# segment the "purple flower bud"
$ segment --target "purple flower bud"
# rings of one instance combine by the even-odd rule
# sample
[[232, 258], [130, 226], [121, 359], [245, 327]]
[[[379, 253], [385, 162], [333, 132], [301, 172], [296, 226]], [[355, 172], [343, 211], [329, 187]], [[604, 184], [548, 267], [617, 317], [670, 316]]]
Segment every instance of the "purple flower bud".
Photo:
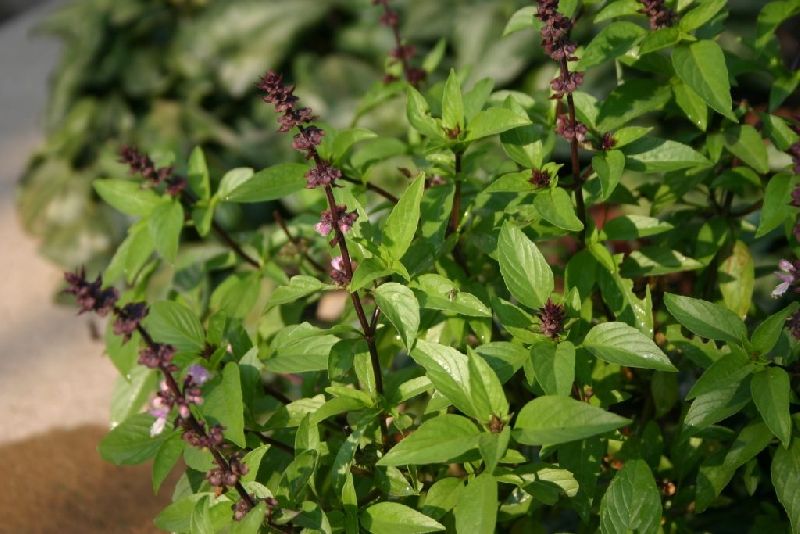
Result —
[[551, 338], [557, 338], [563, 329], [563, 324], [565, 316], [565, 311], [563, 305], [554, 304], [549, 297], [539, 314], [541, 332], [545, 335]]
[[114, 334], [122, 336], [124, 342], [127, 342], [139, 326], [140, 322], [146, 317], [148, 310], [146, 303], [142, 302], [134, 302], [124, 305], [118, 312], [113, 327]]
[[583, 82], [583, 72], [567, 72], [565, 73], [561, 73], [551, 81], [551, 87], [554, 93], [552, 97], [553, 99], [561, 99], [564, 95], [574, 93]]
[[336, 284], [342, 286], [346, 286], [350, 281], [350, 277], [348, 276], [342, 256], [336, 256], [331, 261], [331, 265], [332, 269], [330, 275]]
[[85, 271], [83, 268], [75, 273], [66, 272], [64, 276], [68, 286], [65, 292], [75, 295], [80, 314], [89, 311], [93, 311], [101, 317], [106, 315], [113, 310], [119, 295], [117, 290], [113, 287], [102, 289], [103, 284], [101, 276], [98, 275], [94, 282], [88, 282], [85, 275]]
[[537, 188], [542, 188], [549, 187], [551, 181], [551, 177], [550, 173], [544, 170], [532, 169], [531, 173], [531, 177], [528, 181]]
[[247, 514], [251, 508], [250, 504], [244, 499], [239, 499], [232, 507], [234, 514], [233, 516], [235, 521], [241, 521]]
[[328, 186], [333, 184], [335, 180], [341, 177], [341, 171], [326, 162], [321, 162], [309, 170], [305, 175], [307, 182], [307, 188], [314, 188], [322, 186]]
[[308, 151], [307, 159], [310, 159], [313, 155], [313, 151], [321, 142], [324, 135], [324, 131], [314, 126], [309, 126], [302, 131], [294, 136], [292, 145], [295, 150], [302, 151]]
[[644, 14], [650, 18], [650, 27], [654, 30], [666, 27], [671, 26], [676, 15], [670, 9], [666, 8], [664, 0], [638, 0], [644, 6], [640, 13]]
[[584, 141], [588, 133], [588, 129], [583, 123], [576, 121], [574, 126], [566, 115], [558, 115], [556, 127], [556, 132], [569, 142], [575, 139], [580, 143]]
[[152, 369], [156, 369], [162, 366], [169, 371], [173, 371], [177, 370], [176, 366], [170, 363], [175, 353], [175, 348], [170, 345], [158, 344], [146, 346], [140, 353], [138, 363]]

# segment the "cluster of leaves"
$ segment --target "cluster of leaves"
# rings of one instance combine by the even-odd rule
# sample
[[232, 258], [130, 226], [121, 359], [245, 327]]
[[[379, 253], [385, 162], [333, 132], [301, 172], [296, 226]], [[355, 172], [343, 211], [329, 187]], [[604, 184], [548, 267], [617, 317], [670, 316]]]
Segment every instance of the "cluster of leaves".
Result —
[[[121, 145], [133, 144], [152, 154], [185, 153], [201, 144], [216, 178], [225, 169], [242, 166], [260, 168], [286, 160], [290, 150], [276, 138], [272, 113], [258, 101], [253, 81], [270, 67], [288, 73], [329, 123], [345, 127], [355, 114], [360, 98], [384, 72], [396, 75], [398, 70], [385, 57], [394, 45], [392, 33], [379, 27], [380, 10], [370, 6], [371, 0], [133, 0], [122, 2], [106, 0], [69, 0], [37, 29], [42, 33], [60, 38], [65, 48], [53, 76], [46, 120], [47, 140], [33, 156], [23, 177], [18, 206], [24, 228], [41, 240], [41, 252], [49, 259], [67, 269], [79, 264], [102, 269], [123, 237], [129, 222], [94, 196], [91, 182], [102, 177], [124, 177], [126, 171], [115, 163]], [[403, 35], [413, 37], [420, 58], [435, 49], [449, 61], [474, 65], [481, 76], [489, 73], [506, 82], [520, 75], [535, 52], [523, 36], [514, 36], [496, 45], [511, 6], [505, 0], [467, 4], [459, 0], [443, 0], [432, 5], [425, 0], [408, 0], [409, 15], [401, 17]], [[229, 205], [220, 208], [219, 216], [227, 228], [249, 231], [272, 219], [259, 211]], [[362, 118], [362, 122], [399, 134], [393, 109], [384, 107], [382, 112]], [[447, 37], [451, 48], [435, 47], [440, 37]]]
[[[504, 30], [511, 36], [542, 34], [547, 54], [558, 60], [531, 91], [501, 90], [466, 67], [441, 75], [436, 56], [424, 60], [429, 79], [415, 88], [400, 76], [376, 84], [363, 98], [350, 128], [318, 127], [276, 75], [265, 76], [266, 97], [296, 129], [293, 146], [307, 155], [259, 169], [234, 168], [213, 181], [202, 148], [191, 152], [181, 192], [128, 179], [96, 179], [98, 196], [135, 220], [103, 275], [104, 283], [124, 287], [119, 302], [147, 301], [150, 308], [136, 330], [117, 321], [109, 325], [106, 350], [121, 374], [111, 410], [116, 426], [99, 446], [103, 457], [120, 465], [152, 460], [155, 489], [181, 457], [187, 466], [174, 491], [174, 502], [156, 518], [156, 526], [173, 532], [461, 532], [466, 533], [572, 531], [577, 532], [800, 531], [800, 442], [792, 410], [800, 374], [800, 311], [791, 298], [800, 287], [797, 220], [800, 203], [800, 124], [782, 107], [800, 80], [782, 60], [774, 30], [800, 11], [798, 0], [771, 1], [733, 45], [726, 30], [727, 4], [724, 0], [638, 1], [543, 0], [514, 12]], [[160, 381], [199, 365], [213, 376], [164, 430], [151, 413], [141, 413]], [[295, 215], [245, 234], [211, 233], [224, 206], [279, 201]], [[361, 117], [396, 105], [405, 105], [403, 126], [383, 132], [358, 126]], [[205, 447], [186, 432], [204, 424], [224, 429], [224, 444]], [[773, 80], [770, 91], [734, 101], [732, 89], [760, 76]], [[584, 76], [612, 76], [616, 83], [603, 95], [578, 90]], [[240, 459], [244, 467], [236, 488], [214, 485], [215, 476]], [[175, 350], [157, 365], [137, 366], [137, 355], [165, 345]], [[396, 173], [395, 187], [387, 192], [372, 181], [383, 168]], [[573, 47], [567, 33], [576, 38], [589, 27], [593, 36]], [[80, 294], [85, 310], [97, 305], [92, 292]], [[172, 396], [189, 398], [171, 385]]]

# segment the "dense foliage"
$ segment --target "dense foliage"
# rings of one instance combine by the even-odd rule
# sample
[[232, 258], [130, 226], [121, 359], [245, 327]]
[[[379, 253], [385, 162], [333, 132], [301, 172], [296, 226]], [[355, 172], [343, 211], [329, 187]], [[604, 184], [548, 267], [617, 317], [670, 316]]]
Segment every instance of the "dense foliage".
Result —
[[[514, 12], [504, 29], [507, 36], [537, 35], [536, 51], [548, 55], [532, 91], [496, 90], [493, 78], [476, 77], [467, 65], [442, 72], [443, 46], [422, 59], [402, 36], [399, 14], [388, 0], [374, 0], [373, 13], [394, 40], [386, 68], [355, 108], [349, 128], [331, 128], [319, 108], [274, 71], [252, 81], [280, 127], [267, 148], [285, 159], [263, 168], [236, 167], [218, 176], [209, 170], [205, 149], [195, 147], [185, 164], [126, 146], [118, 157], [133, 176], [93, 180], [97, 195], [130, 219], [127, 234], [103, 273], [92, 282], [81, 269], [65, 278], [81, 310], [109, 317], [106, 351], [121, 373], [112, 408], [115, 426], [99, 446], [101, 455], [119, 465], [152, 460], [156, 490], [181, 458], [186, 463], [171, 504], [155, 520], [157, 527], [174, 532], [520, 532], [800, 532], [800, 445], [793, 411], [800, 372], [800, 259], [800, 119], [783, 105], [800, 82], [800, 72], [783, 59], [774, 31], [800, 9], [798, 0], [770, 1], [742, 35], [728, 33], [726, 0], [539, 1]], [[232, 233], [224, 220], [232, 205], [267, 211], [270, 202], [279, 209], [254, 230]], [[580, 90], [594, 76], [613, 80], [602, 95]], [[360, 122], [383, 112], [395, 119], [385, 130]], [[739, 92], [767, 79], [770, 91]]]

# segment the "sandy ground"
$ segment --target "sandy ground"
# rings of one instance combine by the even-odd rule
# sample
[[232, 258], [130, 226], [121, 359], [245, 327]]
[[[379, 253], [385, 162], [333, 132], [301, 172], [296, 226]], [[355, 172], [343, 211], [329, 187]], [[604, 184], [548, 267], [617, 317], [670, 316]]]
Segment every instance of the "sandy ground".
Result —
[[0, 399], [0, 467], [6, 490], [0, 493], [0, 532], [33, 533], [154, 532], [151, 521], [168, 491], [162, 491], [161, 499], [155, 499], [150, 488], [149, 467], [118, 468], [102, 463], [95, 447], [107, 427], [111, 390], [116, 373], [109, 361], [102, 356], [102, 345], [91, 340], [86, 319], [76, 317], [74, 310], [53, 306], [52, 294], [61, 276], [60, 271], [37, 256], [36, 245], [21, 231], [14, 208], [15, 183], [23, 169], [28, 154], [41, 140], [40, 118], [46, 101], [47, 77], [56, 62], [59, 50], [57, 42], [29, 36], [30, 28], [54, 7], [52, 2], [0, 27], [0, 217]]

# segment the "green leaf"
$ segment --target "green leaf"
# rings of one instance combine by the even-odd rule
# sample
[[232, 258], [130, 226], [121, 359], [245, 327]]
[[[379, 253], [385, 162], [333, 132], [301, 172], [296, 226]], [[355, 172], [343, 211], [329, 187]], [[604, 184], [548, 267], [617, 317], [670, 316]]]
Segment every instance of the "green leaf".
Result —
[[609, 362], [630, 367], [661, 370], [662, 371], [677, 371], [668, 358], [654, 342], [643, 334], [639, 330], [621, 322], [607, 322], [594, 326], [585, 337], [583, 346], [599, 359]]
[[797, 178], [787, 173], [774, 174], [765, 187], [763, 206], [760, 212], [760, 219], [758, 228], [755, 235], [756, 238], [761, 237], [783, 224], [785, 220], [791, 217], [793, 220], [796, 209], [790, 205], [791, 193], [797, 182]]
[[730, 254], [720, 265], [718, 271], [719, 286], [725, 306], [743, 319], [749, 310], [752, 302], [755, 274], [753, 258], [747, 245], [742, 240], [737, 240]]
[[491, 416], [491, 407], [485, 394], [480, 390], [474, 390], [472, 385], [476, 382], [470, 378], [472, 374], [468, 357], [454, 348], [428, 342], [420, 339], [411, 353], [412, 358], [425, 369], [428, 377], [439, 392], [443, 395], [457, 408], [464, 413], [486, 424]]
[[656, 276], [699, 269], [704, 265], [694, 259], [687, 257], [678, 251], [660, 246], [648, 246], [634, 251], [627, 256], [620, 267], [620, 274], [629, 278], [635, 278], [645, 276]]
[[445, 527], [433, 519], [404, 505], [398, 503], [385, 501], [370, 506], [360, 515], [361, 525], [373, 534], [421, 534], [445, 530]]
[[221, 380], [214, 385], [205, 397], [202, 409], [205, 416], [212, 418], [225, 427], [225, 437], [240, 447], [245, 447], [244, 422], [244, 408], [239, 370], [238, 364], [229, 361], [222, 371]]
[[305, 322], [298, 325], [286, 327], [273, 339], [271, 348], [275, 355], [264, 361], [269, 371], [279, 373], [298, 373], [328, 370], [328, 360], [333, 346], [339, 342], [339, 338], [333, 335], [326, 334], [325, 330], [317, 329]]
[[666, 27], [649, 32], [639, 45], [639, 55], [643, 56], [662, 49], [676, 45], [686, 38], [685, 34], [681, 32], [679, 28], [675, 27]]
[[800, 440], [793, 439], [789, 448], [778, 448], [773, 458], [771, 466], [771, 479], [777, 495], [790, 520], [793, 533], [800, 532]]
[[215, 196], [221, 200], [227, 200], [233, 192], [244, 185], [255, 176], [253, 169], [249, 168], [234, 168], [225, 173], [222, 178], [215, 194]]
[[615, 21], [601, 30], [584, 49], [582, 57], [575, 66], [576, 70], [582, 71], [590, 67], [598, 65], [610, 59], [614, 59], [628, 52], [634, 44], [640, 40], [646, 33], [644, 29], [633, 23], [625, 21]]
[[601, 195], [597, 202], [606, 201], [616, 188], [624, 170], [626, 158], [624, 154], [618, 150], [610, 150], [604, 154], [600, 154], [592, 158], [592, 167], [597, 174], [600, 182], [601, 190]]
[[487, 432], [481, 433], [478, 439], [478, 447], [484, 462], [486, 473], [492, 474], [495, 470], [498, 464], [506, 454], [511, 435], [510, 426], [504, 426], [500, 432]]
[[691, 429], [702, 430], [739, 412], [750, 400], [749, 376], [739, 382], [732, 382], [725, 386], [698, 396], [692, 403], [684, 419], [684, 424]]
[[420, 306], [424, 308], [451, 312], [456, 314], [477, 317], [492, 317], [492, 312], [485, 304], [472, 294], [458, 289], [452, 281], [438, 274], [429, 273], [419, 276], [416, 280], [416, 286], [421, 291], [418, 295]]
[[789, 376], [786, 371], [778, 367], [769, 367], [753, 375], [751, 382], [751, 392], [755, 406], [772, 433], [780, 440], [784, 447], [788, 447], [791, 439], [792, 429], [792, 422], [789, 408], [791, 391]]
[[413, 348], [420, 322], [419, 304], [413, 292], [405, 286], [395, 283], [387, 283], [378, 287], [374, 292], [376, 304], [401, 335], [404, 344], [409, 351]]
[[511, 16], [503, 32], [503, 36], [511, 34], [524, 29], [535, 29], [542, 24], [534, 17], [537, 11], [534, 6], [527, 6], [519, 9]]
[[626, 461], [623, 468], [615, 475], [602, 499], [600, 509], [600, 531], [604, 534], [615, 534], [625, 532], [635, 532], [645, 534], [654, 534], [659, 531], [662, 512], [661, 496], [650, 468], [644, 460], [635, 459]]
[[701, 27], [707, 22], [715, 17], [727, 7], [727, 0], [698, 0], [697, 6], [681, 15], [678, 26], [683, 32], [689, 32]]
[[423, 96], [415, 89], [409, 86], [407, 90], [407, 100], [406, 115], [409, 122], [419, 133], [430, 138], [437, 139], [445, 139], [444, 134], [439, 123], [431, 116], [427, 102]]
[[183, 454], [185, 443], [180, 433], [176, 432], [171, 435], [161, 443], [153, 462], [152, 471], [153, 494], [157, 494], [161, 485]]
[[697, 167], [705, 167], [710, 166], [711, 162], [701, 154], [689, 146], [675, 141], [662, 139], [652, 136], [646, 136], [626, 146], [623, 151], [626, 156], [626, 167], [634, 171], [651, 172], [667, 172]]
[[259, 534], [266, 515], [266, 503], [262, 501], [258, 503], [255, 507], [250, 510], [244, 518], [238, 521], [234, 521], [231, 525], [230, 530], [230, 534]]
[[468, 481], [466, 488], [462, 492], [454, 511], [457, 532], [461, 532], [473, 534], [494, 534], [495, 532], [498, 503], [498, 492], [496, 479], [489, 473], [484, 473]]
[[569, 396], [575, 377], [575, 348], [568, 340], [558, 344], [548, 341], [543, 341], [532, 345], [531, 350], [531, 360], [537, 381], [547, 395], [556, 395]]
[[306, 183], [305, 174], [308, 170], [308, 164], [292, 163], [281, 163], [261, 170], [242, 182], [231, 178], [230, 191], [223, 191], [224, 196], [217, 192], [221, 200], [239, 203], [253, 203], [279, 199], [305, 189]]
[[196, 146], [192, 151], [188, 160], [187, 177], [191, 190], [202, 200], [207, 200], [210, 196], [210, 177], [204, 153], [200, 146]]
[[454, 69], [451, 69], [448, 77], [445, 83], [442, 98], [442, 127], [453, 130], [463, 131], [464, 127], [464, 105], [461, 92], [460, 79]]
[[756, 129], [749, 125], [742, 125], [726, 129], [724, 133], [724, 144], [728, 151], [761, 174], [767, 173], [769, 170], [766, 147], [761, 136]]
[[466, 141], [473, 141], [501, 133], [514, 128], [526, 125], [531, 124], [530, 119], [526, 116], [521, 115], [507, 108], [493, 107], [479, 112], [472, 118], [467, 126], [467, 134]]
[[149, 215], [154, 208], [162, 203], [163, 199], [152, 190], [142, 188], [141, 182], [137, 181], [114, 179], [94, 180], [93, 186], [98, 195], [107, 203], [119, 211], [128, 215], [143, 217]]
[[719, 359], [712, 364], [695, 383], [686, 395], [686, 400], [691, 400], [699, 396], [703, 395], [738, 384], [754, 371], [754, 365], [743, 352], [739, 350], [735, 350]]
[[651, 80], [643, 79], [632, 79], [614, 89], [602, 103], [598, 114], [597, 125], [598, 130], [605, 132], [617, 129], [634, 119], [652, 111], [661, 110], [669, 101], [671, 97], [671, 91], [668, 87]]
[[488, 427], [496, 418], [506, 422], [508, 416], [509, 405], [499, 378], [489, 364], [470, 347], [468, 351], [468, 367], [470, 375], [470, 387], [473, 399], [478, 412], [478, 420]]
[[630, 420], [583, 402], [565, 396], [542, 396], [531, 401], [524, 406], [517, 417], [514, 429], [514, 437], [517, 442], [530, 445], [554, 445], [582, 439], [614, 430], [629, 424]]
[[691, 332], [702, 337], [715, 340], [727, 341], [736, 344], [741, 343], [746, 337], [747, 333], [745, 325], [735, 313], [719, 305], [693, 298], [667, 293], [664, 299], [668, 312]]
[[652, 302], [649, 287], [646, 287], [644, 298], [639, 298], [633, 291], [633, 281], [623, 277], [617, 272], [611, 273], [604, 271], [598, 271], [597, 276], [603, 299], [613, 313], [616, 320], [624, 322], [637, 329], [648, 338], [653, 338], [653, 317]]
[[674, 226], [667, 222], [655, 218], [639, 215], [622, 215], [607, 222], [603, 227], [601, 239], [614, 240], [634, 240], [649, 237], [673, 230]]
[[189, 530], [194, 534], [214, 534], [215, 531], [212, 524], [210, 509], [210, 495], [205, 495], [197, 502], [192, 512], [190, 519], [190, 525]]
[[784, 119], [775, 115], [766, 113], [760, 113], [759, 116], [763, 122], [767, 134], [775, 147], [781, 151], [787, 151], [792, 145], [800, 140], [800, 136], [790, 128]]
[[708, 108], [704, 100], [693, 90], [683, 82], [678, 81], [673, 84], [673, 90], [676, 102], [689, 120], [698, 128], [702, 131], [706, 131], [708, 122]]
[[506, 222], [501, 229], [497, 247], [497, 255], [501, 273], [507, 287], [513, 297], [523, 304], [534, 310], [542, 307], [552, 292], [554, 287], [553, 275], [549, 265], [544, 257], [533, 242], [517, 227], [510, 222]]
[[458, 477], [444, 477], [434, 482], [426, 494], [424, 504], [421, 510], [424, 514], [429, 516], [435, 519], [439, 519], [452, 509], [457, 503], [464, 489], [464, 484]]
[[426, 421], [416, 430], [406, 437], [396, 445], [379, 461], [377, 465], [395, 466], [402, 465], [418, 465], [449, 462], [477, 447], [480, 432], [474, 423], [464, 417], [451, 414], [443, 414]]
[[141, 463], [155, 456], [163, 443], [171, 436], [169, 428], [153, 438], [150, 434], [152, 425], [154, 421], [154, 417], [146, 413], [138, 413], [127, 419], [109, 432], [102, 440], [99, 445], [98, 450], [103, 459], [115, 465], [133, 465]]
[[299, 503], [302, 499], [303, 493], [313, 476], [316, 469], [319, 453], [315, 450], [306, 450], [296, 456], [288, 466], [284, 469], [274, 496], [284, 503]]
[[572, 200], [569, 194], [562, 188], [557, 187], [547, 189], [537, 194], [534, 199], [534, 205], [541, 217], [555, 226], [571, 232], [580, 232], [583, 228], [583, 224], [576, 215]]
[[696, 501], [698, 513], [704, 511], [721, 493], [733, 477], [736, 470], [754, 458], [768, 445], [772, 438], [769, 431], [762, 422], [756, 422], [748, 425], [742, 430], [730, 446], [726, 453], [719, 452], [713, 456], [700, 467], [697, 477]]
[[184, 221], [184, 213], [183, 208], [179, 202], [174, 199], [168, 202], [162, 202], [153, 209], [148, 219], [148, 225], [151, 237], [155, 248], [162, 257], [171, 263], [175, 261], [178, 249], [180, 237]]
[[150, 334], [156, 341], [173, 345], [177, 350], [181, 351], [198, 353], [202, 351], [205, 345], [205, 332], [196, 314], [184, 305], [174, 301], [161, 301], [153, 304], [150, 308], [144, 324]]
[[399, 260], [407, 251], [416, 232], [419, 221], [421, 200], [424, 192], [424, 176], [420, 174], [411, 184], [403, 194], [386, 219], [383, 229], [383, 243], [392, 259]]
[[794, 302], [782, 310], [770, 316], [761, 323], [754, 331], [751, 338], [751, 344], [756, 351], [765, 354], [771, 350], [776, 344], [785, 327], [786, 319], [800, 307], [800, 304]]
[[691, 44], [678, 46], [672, 50], [672, 64], [678, 77], [691, 88], [712, 108], [733, 122], [738, 122], [732, 111], [732, 100], [730, 92], [729, 78], [724, 53], [716, 42], [709, 40], [700, 40]]
[[294, 302], [301, 298], [325, 289], [330, 287], [313, 277], [306, 275], [296, 275], [291, 278], [288, 286], [281, 286], [275, 289], [270, 296], [267, 306], [268, 309], [275, 306]]
[[641, 9], [641, 4], [639, 4], [638, 0], [614, 0], [614, 1], [607, 3], [595, 16], [593, 20], [595, 24], [611, 19], [623, 16], [635, 15], [639, 13]]

